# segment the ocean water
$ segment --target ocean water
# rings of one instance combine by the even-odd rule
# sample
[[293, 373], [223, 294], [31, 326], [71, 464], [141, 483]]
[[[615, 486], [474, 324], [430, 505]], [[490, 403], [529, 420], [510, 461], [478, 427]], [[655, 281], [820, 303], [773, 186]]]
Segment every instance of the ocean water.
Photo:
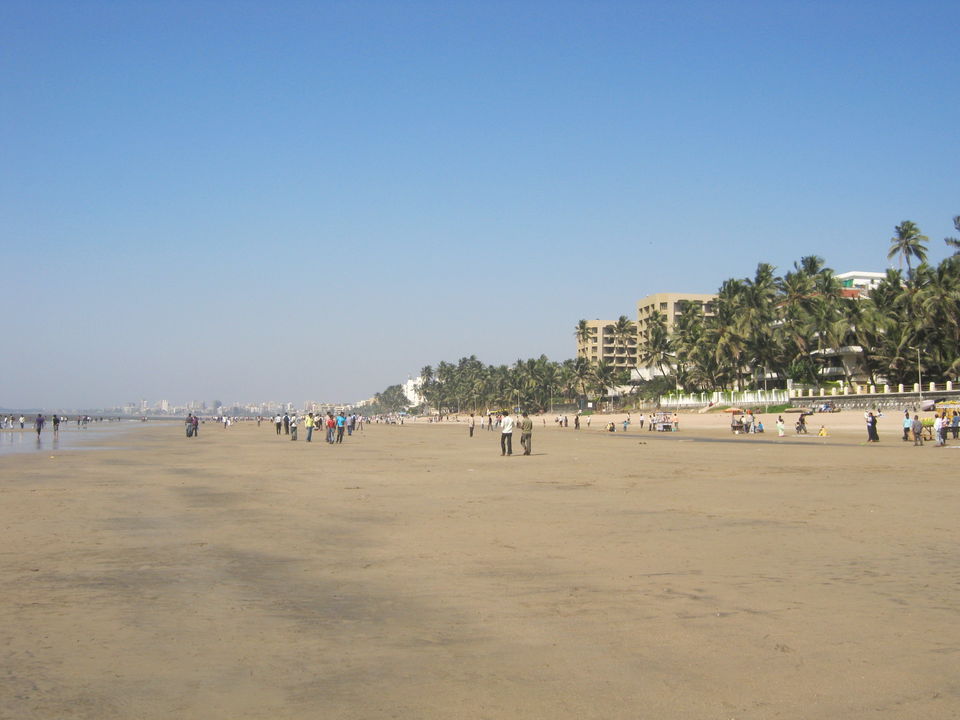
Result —
[[14, 430], [5, 429], [0, 432], [0, 455], [23, 453], [44, 453], [81, 450], [107, 449], [110, 439], [120, 434], [144, 426], [141, 422], [122, 421], [118, 422], [90, 423], [86, 429], [76, 427], [75, 423], [62, 425], [56, 437], [49, 421], [38, 438], [31, 422], [21, 431], [18, 426]]

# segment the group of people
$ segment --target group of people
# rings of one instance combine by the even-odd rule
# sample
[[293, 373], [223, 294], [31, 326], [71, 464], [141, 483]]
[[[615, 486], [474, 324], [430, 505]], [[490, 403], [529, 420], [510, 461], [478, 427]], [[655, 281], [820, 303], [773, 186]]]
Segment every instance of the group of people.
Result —
[[355, 413], [348, 415], [343, 411], [338, 411], [335, 416], [332, 411], [326, 414], [309, 412], [303, 416], [293, 413], [276, 414], [273, 419], [277, 435], [289, 435], [291, 440], [296, 441], [298, 437], [298, 429], [301, 422], [307, 433], [306, 441], [311, 442], [315, 430], [322, 428], [326, 430], [326, 442], [330, 444], [338, 444], [343, 442], [344, 434], [351, 437], [353, 432], [363, 430], [364, 417]]
[[[24, 430], [28, 422], [22, 414], [16, 420], [11, 416], [5, 416], [0, 419], [0, 429], [16, 429], [18, 424], [20, 430]], [[35, 418], [29, 421], [37, 435], [38, 440], [48, 421], [42, 413], [38, 413]], [[65, 422], [66, 418], [57, 414], [53, 414], [49, 420], [55, 436], [59, 434], [61, 424]]]
[[[942, 410], [936, 414], [930, 427], [931, 437], [935, 442], [936, 446], [941, 447], [945, 446], [948, 433], [952, 432], [953, 439], [957, 439], [960, 434], [960, 411], [954, 410], [948, 416], [948, 411]], [[916, 413], [911, 419], [909, 411], [905, 410], [902, 423], [903, 431], [903, 441], [909, 441], [911, 435], [915, 446], [922, 446], [924, 442], [924, 434], [925, 426], [923, 422]]]
[[[499, 415], [501, 432], [500, 437], [501, 456], [508, 456], [512, 455], [512, 437], [515, 424], [513, 416], [509, 414]], [[531, 455], [532, 451], [532, 438], [533, 422], [528, 413], [523, 412], [519, 423], [519, 427], [521, 434], [521, 445], [523, 449], [523, 455]]]
[[[960, 411], [956, 410], [949, 412], [943, 409], [935, 414], [932, 424], [928, 425], [916, 413], [911, 417], [910, 410], [904, 410], [904, 416], [902, 422], [902, 441], [907, 442], [912, 438], [915, 446], [923, 446], [925, 429], [929, 427], [930, 436], [938, 447], [945, 446], [948, 433], [952, 432], [953, 439], [957, 439], [960, 434]], [[878, 419], [884, 415], [880, 412], [869, 411], [864, 413], [868, 443], [879, 443], [879, 438], [877, 427]]]
[[[18, 416], [8, 415], [0, 417], [0, 430], [13, 429], [25, 429], [28, 422], [22, 414]], [[61, 424], [65, 424], [69, 421], [66, 416], [55, 414], [50, 417], [50, 423], [55, 433], [59, 431]], [[29, 422], [39, 434], [47, 423], [47, 418], [40, 413]], [[76, 426], [85, 428], [92, 419], [90, 416], [82, 415], [76, 417]]]
[[185, 431], [187, 437], [198, 437], [199, 432], [200, 417], [190, 412], [185, 420]]

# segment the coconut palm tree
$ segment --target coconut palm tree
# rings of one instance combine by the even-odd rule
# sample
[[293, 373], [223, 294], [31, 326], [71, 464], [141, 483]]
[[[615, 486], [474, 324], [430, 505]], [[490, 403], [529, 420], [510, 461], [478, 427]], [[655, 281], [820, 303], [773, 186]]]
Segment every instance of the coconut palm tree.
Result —
[[582, 348], [584, 353], [584, 357], [589, 357], [589, 346], [594, 337], [595, 329], [591, 327], [586, 319], [582, 319], [578, 321], [575, 330], [575, 335], [577, 340], [578, 346]]
[[[960, 255], [960, 239], [952, 237], [948, 237], [943, 240], [948, 246], [954, 248], [954, 255]], [[954, 228], [960, 233], [960, 215], [953, 217]]]
[[636, 366], [636, 355], [637, 333], [636, 324], [625, 315], [621, 315], [613, 326], [613, 335], [615, 340], [618, 359], [622, 354], [627, 360], [627, 364], [632, 368]]
[[930, 239], [922, 234], [916, 224], [910, 221], [904, 221], [894, 229], [896, 233], [890, 240], [891, 246], [887, 256], [889, 260], [898, 254], [902, 260], [906, 260], [908, 276], [911, 272], [911, 257], [916, 257], [921, 263], [926, 261], [926, 244]]
[[675, 358], [672, 351], [672, 343], [666, 325], [666, 318], [661, 312], [654, 310], [647, 320], [647, 336], [638, 351], [639, 360], [646, 366], [656, 365], [662, 377], [668, 374], [665, 368], [672, 370], [672, 365]]
[[701, 389], [705, 386], [700, 383], [701, 378], [696, 371], [698, 363], [698, 349], [704, 342], [705, 323], [702, 304], [680, 301], [681, 311], [675, 323], [673, 337], [673, 344], [678, 384], [686, 390]]
[[593, 379], [593, 367], [587, 359], [578, 357], [573, 362], [571, 371], [576, 389], [581, 398], [585, 399]]
[[611, 364], [601, 359], [592, 369], [592, 387], [596, 394], [596, 403], [598, 408], [601, 401], [607, 394], [608, 389], [617, 384], [618, 374], [616, 368]]

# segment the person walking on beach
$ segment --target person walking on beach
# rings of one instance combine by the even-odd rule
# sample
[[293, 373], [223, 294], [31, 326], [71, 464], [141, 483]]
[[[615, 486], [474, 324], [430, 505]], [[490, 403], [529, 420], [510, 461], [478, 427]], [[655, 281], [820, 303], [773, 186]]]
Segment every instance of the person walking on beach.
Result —
[[45, 419], [43, 415], [38, 413], [35, 422], [35, 427], [38, 439], [40, 438], [41, 432], [45, 423]]
[[198, 415], [193, 415], [192, 419], [193, 433], [194, 438], [198, 437], [199, 431], [199, 425], [200, 423]]
[[307, 435], [306, 442], [312, 442], [312, 436], [315, 424], [314, 416], [313, 412], [309, 412], [304, 422], [307, 431]]
[[52, 418], [53, 429], [54, 437], [57, 437], [59, 434], [59, 428], [61, 419], [56, 413]]
[[532, 449], [532, 437], [533, 421], [529, 418], [528, 413], [524, 412], [522, 415], [522, 420], [520, 424], [521, 436], [521, 444], [523, 448], [523, 455], [531, 455]]
[[25, 419], [23, 415], [19, 415], [19, 422], [21, 430], [23, 430], [25, 425]]
[[915, 446], [923, 446], [923, 439], [922, 435], [923, 431], [923, 425], [917, 414], [914, 416], [911, 427]]
[[290, 418], [289, 413], [285, 412], [282, 420], [283, 424], [284, 434], [290, 435]]
[[960, 411], [954, 410], [951, 423], [952, 436], [954, 440], [958, 439], [958, 434], [960, 434]]
[[327, 431], [326, 436], [326, 442], [330, 444], [334, 444], [334, 436], [336, 423], [332, 412], [328, 412], [326, 422], [326, 427]]
[[942, 415], [935, 415], [933, 431], [936, 447], [940, 447], [945, 445], [945, 435], [944, 420]]
[[336, 426], [336, 443], [342, 443], [343, 437], [346, 422], [346, 418], [341, 410], [337, 415], [335, 420]]
[[475, 417], [474, 413], [470, 413], [470, 416], [468, 422], [468, 428], [469, 436], [471, 439], [474, 435], [475, 425]]
[[501, 455], [512, 455], [512, 435], [514, 422], [512, 416], [504, 414], [502, 418], [501, 427], [501, 437], [500, 441], [501, 449]]
[[866, 423], [868, 435], [868, 439], [867, 442], [879, 442], [879, 439], [877, 431], [877, 418], [873, 412], [868, 412], [866, 418]]
[[905, 411], [904, 419], [902, 423], [903, 435], [902, 439], [904, 442], [908, 441], [912, 426], [912, 421], [909, 414], [909, 411]]
[[785, 425], [782, 416], [778, 416], [776, 424], [777, 429], [779, 437], [785, 437]]
[[278, 436], [281, 435], [282, 425], [282, 418], [278, 412], [274, 418], [274, 422], [276, 429], [276, 433]]

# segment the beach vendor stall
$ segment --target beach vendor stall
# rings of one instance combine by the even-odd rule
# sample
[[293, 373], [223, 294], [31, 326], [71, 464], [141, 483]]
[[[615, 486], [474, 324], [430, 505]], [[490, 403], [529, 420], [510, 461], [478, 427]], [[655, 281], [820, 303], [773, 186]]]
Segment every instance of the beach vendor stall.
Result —
[[657, 412], [653, 414], [651, 423], [654, 429], [659, 432], [673, 432], [675, 428], [671, 413], [667, 412]]
[[745, 432], [745, 414], [743, 409], [735, 407], [725, 408], [723, 412], [730, 415], [730, 426], [732, 434], [740, 434]]

